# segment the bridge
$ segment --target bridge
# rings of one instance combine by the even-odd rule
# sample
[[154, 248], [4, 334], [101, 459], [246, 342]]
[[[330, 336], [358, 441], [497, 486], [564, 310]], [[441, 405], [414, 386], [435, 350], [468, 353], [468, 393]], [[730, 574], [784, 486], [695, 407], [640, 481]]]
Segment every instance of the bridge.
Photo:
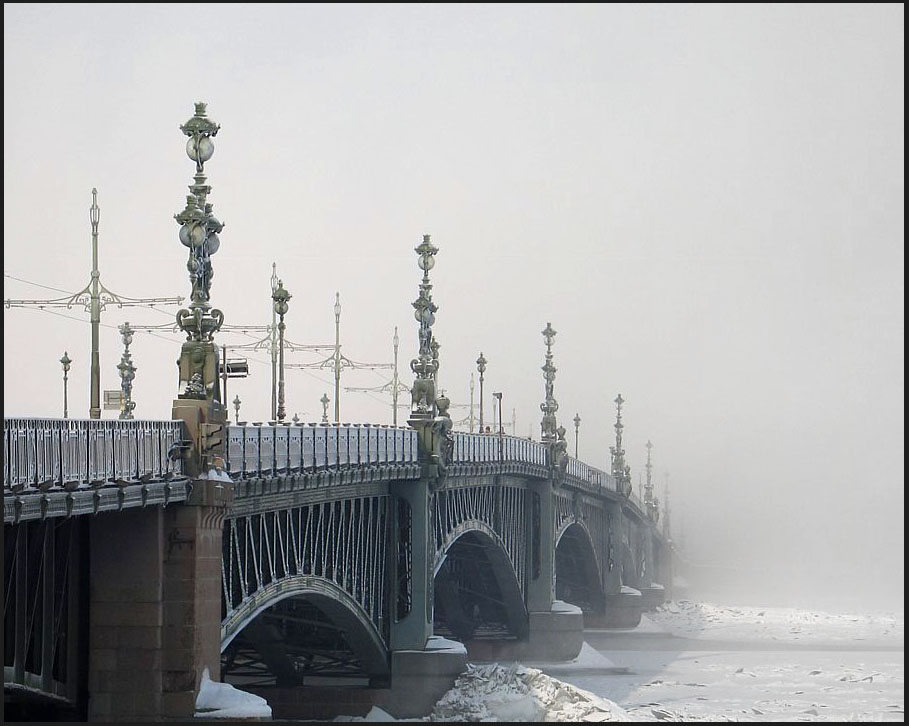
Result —
[[471, 658], [574, 658], [582, 647], [584, 626], [634, 627], [645, 610], [662, 602], [672, 574], [671, 542], [660, 522], [660, 507], [649, 486], [643, 499], [634, 495], [622, 445], [621, 394], [618, 398], [611, 471], [602, 471], [568, 454], [564, 427], [558, 425], [552, 326], [546, 323], [541, 441], [507, 435], [454, 431], [447, 398], [436, 391], [438, 348], [431, 333], [436, 311], [429, 276], [437, 250], [427, 234], [416, 248], [423, 276], [414, 306], [420, 341], [407, 426], [275, 421], [230, 425], [218, 384], [219, 352], [213, 338], [224, 318], [210, 303], [211, 259], [221, 227], [212, 214], [203, 169], [218, 129], [198, 103], [194, 117], [182, 127], [197, 170], [185, 210], [176, 216], [191, 259], [192, 303], [176, 317], [187, 337], [178, 360], [180, 388], [170, 421], [4, 418], [4, 692], [7, 719], [155, 720], [192, 718], [203, 672], [268, 699], [275, 718], [329, 718], [340, 713], [364, 713], [375, 703], [399, 718], [424, 715]]

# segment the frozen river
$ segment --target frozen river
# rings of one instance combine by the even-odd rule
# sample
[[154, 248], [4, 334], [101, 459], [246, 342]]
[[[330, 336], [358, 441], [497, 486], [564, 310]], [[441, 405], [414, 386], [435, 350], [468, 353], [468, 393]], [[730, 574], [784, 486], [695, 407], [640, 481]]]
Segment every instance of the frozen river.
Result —
[[[759, 722], [836, 721], [904, 722], [904, 636], [902, 611], [870, 615], [824, 612], [790, 608], [731, 607], [683, 600], [667, 604], [643, 616], [637, 629], [585, 630], [585, 643], [577, 660], [565, 663], [526, 662], [472, 665], [438, 704], [432, 714], [418, 720], [461, 721], [755, 721]], [[338, 717], [346, 721], [392, 721], [389, 715], [376, 708], [366, 717]]]

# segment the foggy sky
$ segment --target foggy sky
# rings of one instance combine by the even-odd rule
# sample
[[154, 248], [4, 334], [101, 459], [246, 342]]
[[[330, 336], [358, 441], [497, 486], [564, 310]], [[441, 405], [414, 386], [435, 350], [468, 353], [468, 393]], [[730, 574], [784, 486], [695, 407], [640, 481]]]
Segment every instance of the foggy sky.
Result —
[[[489, 361], [484, 386], [485, 420], [493, 420], [492, 391], [503, 391], [504, 422], [539, 439], [546, 322], [554, 327], [555, 396], [572, 453], [578, 413], [580, 459], [607, 470], [618, 392], [624, 397], [625, 448], [636, 488], [652, 440], [655, 490], [662, 499], [668, 471], [673, 531], [694, 560], [734, 568], [749, 587], [776, 604], [838, 594], [873, 605], [903, 602], [904, 370], [904, 92], [903, 5], [35, 5], [4, 4], [4, 298], [57, 298], [84, 288], [91, 278], [91, 188], [99, 189], [101, 282], [114, 293], [133, 298], [190, 296], [185, 252], [172, 216], [183, 209], [194, 170], [180, 129], [202, 100], [221, 129], [206, 169], [215, 214], [226, 223], [213, 264], [212, 302], [232, 325], [269, 325], [272, 261], [291, 295], [286, 337], [299, 344], [334, 344], [334, 293], [341, 293], [341, 352], [353, 361], [392, 363], [394, 327], [400, 329], [399, 376], [408, 385], [419, 341], [412, 307], [421, 277], [414, 249], [428, 233], [439, 250], [431, 277], [441, 361], [440, 384], [455, 405], [470, 403], [470, 378], [481, 350]], [[87, 311], [4, 309], [4, 416], [62, 416], [62, 354], [72, 357], [69, 416], [88, 418], [90, 333]], [[176, 393], [180, 335], [140, 333], [133, 343], [135, 416], [167, 419]], [[101, 315], [101, 390], [119, 388], [120, 324], [167, 324], [177, 307], [109, 309]], [[229, 398], [240, 395], [243, 421], [270, 418], [271, 369], [267, 350], [245, 352], [252, 376], [229, 382]], [[287, 416], [319, 421], [323, 392], [334, 398], [331, 370], [287, 370]], [[392, 423], [389, 395], [341, 390], [341, 420]], [[391, 379], [391, 370], [347, 369], [341, 386], [380, 387]], [[288, 353], [288, 362], [317, 362], [329, 354]], [[260, 337], [221, 333], [218, 344], [239, 344]]]

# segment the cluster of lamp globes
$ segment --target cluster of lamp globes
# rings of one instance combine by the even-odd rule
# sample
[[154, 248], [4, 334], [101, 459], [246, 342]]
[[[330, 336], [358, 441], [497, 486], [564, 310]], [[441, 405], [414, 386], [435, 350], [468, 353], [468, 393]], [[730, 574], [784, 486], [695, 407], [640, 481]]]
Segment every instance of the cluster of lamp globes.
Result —
[[[199, 252], [204, 242], [208, 254], [216, 253], [220, 245], [220, 240], [217, 233], [223, 226], [211, 213], [212, 205], [206, 202], [204, 210], [198, 208], [196, 199], [194, 195], [190, 195], [187, 206], [190, 213], [190, 219], [181, 226], [179, 233], [180, 242], [185, 246], [194, 248]], [[204, 135], [194, 136], [188, 139], [186, 149], [188, 157], [199, 165], [209, 160], [213, 154], [214, 146], [210, 138]]]

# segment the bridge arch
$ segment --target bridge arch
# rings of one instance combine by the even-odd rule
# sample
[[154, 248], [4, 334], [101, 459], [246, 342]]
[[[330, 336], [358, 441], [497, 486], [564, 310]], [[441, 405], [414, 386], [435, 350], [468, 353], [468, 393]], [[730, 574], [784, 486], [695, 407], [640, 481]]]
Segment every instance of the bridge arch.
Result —
[[494, 634], [501, 636], [503, 630], [513, 637], [522, 638], [527, 634], [529, 622], [522, 587], [504, 542], [491, 526], [480, 520], [465, 520], [450, 531], [438, 551], [433, 566], [434, 590], [434, 619], [437, 631], [450, 634], [461, 641]]
[[[221, 642], [222, 662], [225, 653], [238, 636], [247, 629], [258, 643], [275, 641], [274, 627], [263, 622], [263, 615], [273, 614], [273, 620], [300, 619], [289, 613], [287, 605], [304, 604], [316, 609], [321, 616], [322, 624], [329, 625], [340, 634], [365, 677], [382, 680], [390, 675], [389, 655], [385, 640], [368, 615], [347, 592], [332, 581], [318, 576], [298, 575], [283, 578], [265, 585], [245, 600], [225, 617], [221, 625]], [[296, 676], [284, 642], [282, 652], [264, 653], [261, 645], [258, 649], [278, 680], [289, 684]], [[312, 625], [314, 621], [311, 615], [306, 620]], [[286, 605], [279, 613], [277, 606]]]
[[605, 606], [605, 599], [598, 557], [590, 531], [584, 521], [565, 522], [557, 533], [555, 545], [555, 590], [556, 598], [576, 605], [586, 612], [602, 613]]

